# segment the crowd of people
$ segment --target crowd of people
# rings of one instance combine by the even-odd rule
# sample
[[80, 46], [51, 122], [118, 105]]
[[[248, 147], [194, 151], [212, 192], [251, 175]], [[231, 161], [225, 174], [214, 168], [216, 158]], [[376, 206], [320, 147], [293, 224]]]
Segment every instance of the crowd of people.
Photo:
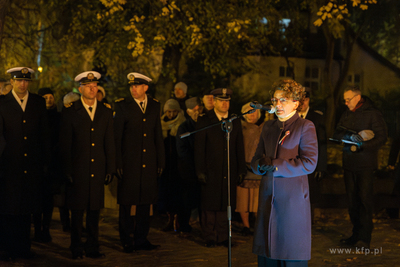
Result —
[[[102, 75], [95, 71], [86, 71], [76, 76], [75, 80], [79, 85], [79, 93], [71, 92], [64, 96], [62, 113], [57, 111], [52, 88], [41, 88], [36, 95], [28, 91], [33, 70], [25, 67], [8, 69], [11, 79], [2, 85], [0, 100], [0, 233], [0, 251], [3, 260], [32, 257], [30, 229], [32, 220], [34, 225], [34, 242], [51, 242], [50, 227], [53, 208], [58, 206], [64, 231], [70, 231], [72, 259], [105, 257], [99, 248], [99, 214], [104, 205], [104, 187], [114, 180], [118, 182], [117, 200], [119, 205], [119, 235], [124, 252], [129, 253], [139, 250], [153, 250], [159, 247], [148, 240], [151, 216], [157, 209], [166, 212], [168, 221], [162, 230], [189, 233], [192, 229], [190, 223], [192, 211], [197, 209], [205, 247], [230, 246], [228, 234], [228, 194], [231, 205], [240, 216], [243, 226], [242, 235], [251, 235], [250, 212], [255, 216], [253, 252], [258, 255], [259, 266], [306, 266], [311, 256], [311, 242], [312, 204], [318, 202], [318, 181], [326, 175], [327, 163], [327, 140], [324, 114], [310, 107], [311, 90], [292, 80], [282, 80], [272, 85], [271, 102], [275, 114], [271, 116], [248, 103], [242, 106], [243, 117], [232, 119], [230, 108], [232, 89], [218, 88], [207, 92], [201, 97], [189, 97], [187, 84], [180, 82], [175, 85], [173, 98], [167, 100], [163, 106], [147, 92], [152, 79], [140, 73], [132, 72], [127, 75], [130, 97], [115, 100], [114, 111], [107, 102], [105, 89], [98, 85]], [[351, 221], [353, 225], [353, 236], [340, 241], [345, 245], [369, 247], [372, 233], [372, 190], [373, 170], [377, 168], [377, 151], [387, 140], [387, 129], [382, 115], [358, 87], [348, 87], [343, 94], [348, 109], [341, 118], [332, 139], [343, 143], [343, 167]], [[82, 241], [82, 231], [87, 233], [86, 243]], [[225, 130], [208, 125], [225, 125]], [[393, 168], [396, 162], [393, 156], [389, 165]], [[86, 212], [86, 229], [82, 223]], [[229, 141], [226, 135], [229, 127]]]

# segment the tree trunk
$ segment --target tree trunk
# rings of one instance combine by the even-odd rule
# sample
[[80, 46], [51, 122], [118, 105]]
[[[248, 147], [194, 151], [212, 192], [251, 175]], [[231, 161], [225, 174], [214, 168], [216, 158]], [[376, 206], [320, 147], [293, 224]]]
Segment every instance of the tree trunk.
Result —
[[162, 70], [156, 85], [156, 90], [155, 95], [158, 100], [163, 103], [167, 100], [172, 97], [175, 82], [179, 73], [180, 60], [182, 56], [179, 47], [175, 46], [171, 46], [166, 48], [163, 55], [162, 66]]
[[3, 32], [5, 21], [6, 16], [11, 3], [11, 0], [0, 0], [0, 49], [1, 51], [2, 42]]
[[335, 45], [335, 40], [326, 25], [323, 25], [324, 32], [327, 44], [327, 50], [324, 69], [323, 72], [323, 90], [327, 95], [326, 106], [327, 104], [326, 113], [326, 127], [327, 137], [331, 137], [333, 133], [335, 125], [335, 113], [336, 109], [335, 102], [334, 89], [331, 78], [332, 70], [331, 72], [334, 53]]

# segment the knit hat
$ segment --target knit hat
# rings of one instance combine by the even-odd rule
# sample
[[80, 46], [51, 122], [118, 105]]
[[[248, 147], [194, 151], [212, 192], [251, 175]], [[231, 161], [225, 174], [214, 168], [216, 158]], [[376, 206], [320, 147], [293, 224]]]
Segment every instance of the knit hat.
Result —
[[176, 84], [174, 88], [180, 88], [186, 95], [187, 93], [187, 85], [185, 83], [181, 82], [180, 82]]
[[47, 88], [47, 87], [45, 88], [40, 88], [38, 91], [38, 95], [43, 96], [47, 94], [50, 94], [54, 96], [54, 94], [52, 90], [50, 89], [52, 88]]
[[192, 109], [198, 105], [200, 105], [200, 101], [198, 97], [194, 97], [190, 98], [185, 101], [185, 105], [187, 109]]
[[168, 110], [176, 110], [180, 111], [181, 109], [178, 101], [174, 99], [168, 99], [165, 104], [163, 109], [165, 113]]

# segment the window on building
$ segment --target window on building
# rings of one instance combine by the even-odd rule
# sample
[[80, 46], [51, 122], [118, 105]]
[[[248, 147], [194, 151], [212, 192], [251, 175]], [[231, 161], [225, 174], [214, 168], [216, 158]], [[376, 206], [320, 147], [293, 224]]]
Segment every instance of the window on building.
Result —
[[318, 67], [307, 66], [305, 70], [305, 84], [304, 82], [305, 87], [307, 87], [311, 88], [312, 91], [316, 91], [319, 90], [320, 84], [320, 71]]
[[279, 69], [279, 76], [282, 77], [293, 77], [293, 75], [294, 71], [292, 67], [288, 67], [280, 66]]
[[350, 74], [349, 76], [348, 74], [348, 78], [347, 80], [349, 85], [358, 85], [361, 89], [362, 77], [360, 74]]

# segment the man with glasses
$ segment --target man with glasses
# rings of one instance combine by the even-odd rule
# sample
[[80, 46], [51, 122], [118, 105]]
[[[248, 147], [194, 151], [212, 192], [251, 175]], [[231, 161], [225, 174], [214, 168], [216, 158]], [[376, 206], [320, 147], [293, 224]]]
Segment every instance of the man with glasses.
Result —
[[349, 109], [343, 113], [333, 136], [336, 140], [343, 140], [353, 142], [351, 143], [345, 143], [343, 149], [343, 164], [346, 192], [348, 196], [349, 212], [350, 218], [353, 225], [352, 236], [341, 240], [342, 244], [359, 247], [369, 247], [371, 239], [371, 235], [373, 227], [372, 217], [373, 195], [373, 172], [377, 167], [377, 157], [379, 148], [386, 142], [387, 136], [387, 129], [386, 124], [380, 111], [376, 109], [371, 100], [367, 97], [361, 94], [361, 90], [356, 86], [350, 86], [344, 90], [344, 102]]

